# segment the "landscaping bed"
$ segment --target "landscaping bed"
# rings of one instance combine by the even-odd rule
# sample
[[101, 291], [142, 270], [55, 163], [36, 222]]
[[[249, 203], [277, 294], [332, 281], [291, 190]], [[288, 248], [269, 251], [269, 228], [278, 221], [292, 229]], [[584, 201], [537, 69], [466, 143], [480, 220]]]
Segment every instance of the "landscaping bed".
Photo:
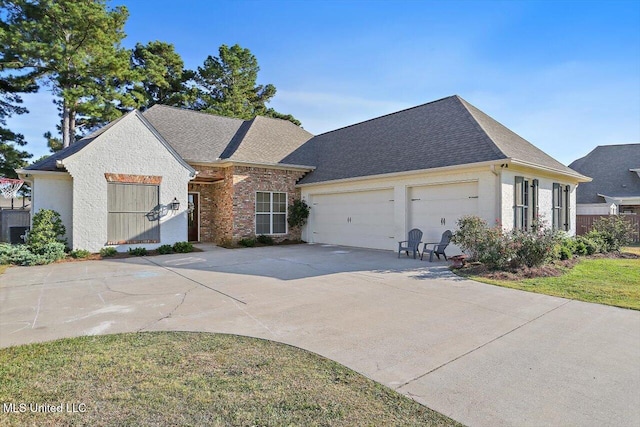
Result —
[[[0, 401], [14, 404], [18, 411], [2, 414], [2, 425], [209, 425], [213, 426], [242, 425], [278, 426], [285, 425], [325, 426], [382, 425], [425, 426], [456, 426], [460, 424], [424, 406], [333, 361], [294, 347], [259, 339], [230, 335], [178, 332], [157, 332], [85, 337], [0, 349]], [[30, 412], [29, 404], [61, 405], [62, 412]], [[27, 404], [24, 414], [19, 412], [20, 404]]]

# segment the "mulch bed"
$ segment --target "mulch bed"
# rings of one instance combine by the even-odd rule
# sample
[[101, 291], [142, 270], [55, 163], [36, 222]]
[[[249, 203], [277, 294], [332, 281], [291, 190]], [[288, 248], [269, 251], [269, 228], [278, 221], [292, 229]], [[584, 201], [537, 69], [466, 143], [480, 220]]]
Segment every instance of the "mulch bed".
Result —
[[566, 271], [572, 268], [582, 259], [593, 259], [606, 258], [613, 259], [617, 258], [628, 259], [635, 259], [640, 258], [637, 254], [612, 252], [607, 254], [597, 254], [564, 260], [555, 261], [549, 264], [534, 268], [525, 267], [508, 271], [490, 270], [485, 266], [479, 263], [468, 263], [465, 267], [456, 269], [459, 274], [466, 276], [479, 276], [490, 279], [497, 280], [518, 281], [524, 279], [543, 277], [556, 277], [566, 273]]

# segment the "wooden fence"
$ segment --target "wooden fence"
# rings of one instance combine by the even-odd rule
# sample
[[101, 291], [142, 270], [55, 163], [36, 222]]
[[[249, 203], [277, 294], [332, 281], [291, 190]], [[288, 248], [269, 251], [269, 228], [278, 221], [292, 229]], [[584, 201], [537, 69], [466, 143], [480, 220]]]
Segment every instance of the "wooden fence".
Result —
[[[605, 217], [608, 215], [576, 215], [576, 235], [583, 235], [590, 231], [594, 221], [599, 218]], [[634, 239], [634, 243], [640, 243], [640, 220], [637, 215], [624, 215], [624, 213], [621, 217], [630, 222], [633, 227], [635, 231]]]

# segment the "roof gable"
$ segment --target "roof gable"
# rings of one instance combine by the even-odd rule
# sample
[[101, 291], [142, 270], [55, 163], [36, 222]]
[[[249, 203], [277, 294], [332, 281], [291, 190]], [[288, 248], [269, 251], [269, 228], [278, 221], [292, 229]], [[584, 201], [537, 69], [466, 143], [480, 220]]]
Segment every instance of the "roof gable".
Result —
[[585, 204], [590, 203], [601, 203], [605, 200], [597, 194], [613, 197], [640, 197], [640, 176], [631, 169], [640, 168], [640, 144], [629, 144], [598, 146], [584, 157], [576, 160], [570, 165], [571, 168], [594, 179], [590, 182], [581, 184], [577, 190], [577, 203]]
[[173, 148], [157, 131], [138, 110], [133, 110], [90, 134], [66, 148], [57, 152], [43, 160], [27, 167], [23, 170], [58, 171], [63, 171], [66, 169], [58, 167], [58, 164], [63, 162], [80, 152], [120, 123], [130, 117], [134, 117], [154, 135], [154, 136], [181, 165], [195, 175], [195, 171]]

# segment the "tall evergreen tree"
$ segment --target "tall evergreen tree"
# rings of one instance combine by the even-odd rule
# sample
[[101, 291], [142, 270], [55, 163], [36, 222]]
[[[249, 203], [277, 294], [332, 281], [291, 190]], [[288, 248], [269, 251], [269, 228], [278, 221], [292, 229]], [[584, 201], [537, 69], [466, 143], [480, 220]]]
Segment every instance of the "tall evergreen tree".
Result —
[[202, 67], [198, 67], [195, 79], [199, 88], [199, 96], [192, 108], [220, 115], [246, 119], [250, 119], [260, 115], [286, 119], [300, 126], [299, 121], [292, 116], [279, 113], [265, 105], [276, 95], [276, 88], [273, 84], [260, 85], [256, 83], [258, 73], [260, 69], [256, 58], [249, 50], [236, 44], [230, 47], [223, 45], [219, 47], [219, 57], [208, 56]]
[[[12, 131], [7, 126], [7, 118], [17, 114], [23, 114], [29, 112], [21, 105], [22, 101], [19, 93], [31, 92], [35, 91], [37, 87], [30, 80], [10, 78], [4, 76], [0, 78], [0, 177], [16, 178], [17, 176], [14, 169], [22, 167], [26, 165], [28, 160], [32, 155], [26, 151], [17, 148], [27, 144], [23, 135]], [[5, 68], [1, 65], [6, 63], [7, 58], [3, 56], [0, 59], [0, 72]]]
[[159, 41], [152, 41], [145, 45], [138, 43], [131, 52], [131, 67], [136, 73], [135, 77], [139, 83], [133, 82], [128, 90], [135, 102], [138, 109], [144, 110], [155, 104], [160, 104], [181, 107], [187, 107], [195, 101], [197, 94], [196, 88], [189, 84], [195, 75], [194, 71], [184, 69], [184, 63], [172, 44]]
[[132, 103], [120, 89], [119, 83], [128, 79], [130, 71], [128, 52], [119, 46], [124, 36], [123, 28], [129, 12], [122, 6], [108, 10], [105, 0], [0, 0], [3, 25], [0, 35], [0, 48], [5, 55], [15, 57], [17, 61], [12, 66], [26, 77], [35, 79], [50, 88], [56, 97], [62, 120], [61, 127], [63, 148], [74, 141], [78, 126], [91, 127], [113, 120], [122, 114], [118, 106]]

